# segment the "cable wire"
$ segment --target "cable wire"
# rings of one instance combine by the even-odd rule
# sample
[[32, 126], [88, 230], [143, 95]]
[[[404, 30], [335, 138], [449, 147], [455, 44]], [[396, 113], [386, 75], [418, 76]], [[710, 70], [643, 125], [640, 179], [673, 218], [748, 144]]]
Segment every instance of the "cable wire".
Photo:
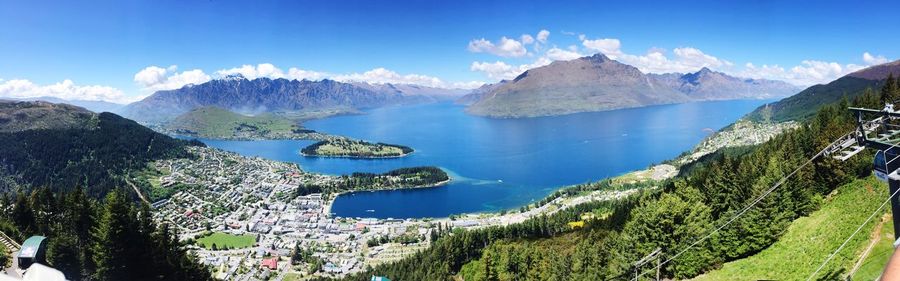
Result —
[[[843, 139], [846, 134], [834, 141], [789, 174], [783, 177], [774, 185], [763, 193], [753, 201], [742, 209], [723, 224], [722, 224], [701, 238], [695, 241], [674, 255], [659, 264], [658, 267], [661, 267], [676, 259], [700, 243], [707, 240], [713, 235], [729, 225], [735, 221], [779, 187], [785, 183], [788, 179], [797, 173], [802, 169], [820, 157], [831, 147], [835, 145]], [[641, 273], [633, 278], [632, 280], [638, 280], [638, 279], [652, 270], [648, 270]], [[897, 147], [900, 143], [894, 143], [888, 150]], [[617, 276], [606, 280], [618, 278], [625, 275], [627, 275], [624, 273]], [[893, 161], [900, 158], [900, 154], [899, 154], [889, 161]], [[847, 134], [853, 134], [856, 130], [854, 130]]]
[[[797, 173], [803, 168], [811, 163], [816, 159], [822, 156], [826, 152], [828, 148], [838, 143], [843, 137], [843, 136], [827, 146], [794, 170], [789, 174], [783, 177], [774, 185], [763, 193], [753, 201], [742, 209], [723, 224], [722, 224], [701, 238], [695, 241], [688, 246], [659, 264], [658, 267], [662, 267], [680, 256], [700, 243], [706, 240], [719, 231], [732, 223], [744, 214], [783, 184], [791, 177]], [[644, 271], [631, 280], [637, 280], [648, 272], [651, 271]]]
[[874, 211], [857, 229], [832, 253], [826, 259], [807, 279], [807, 281], [812, 280], [825, 266], [829, 262], [833, 259], [836, 254], [846, 246], [853, 237], [861, 231], [863, 227], [869, 223], [876, 215], [880, 213], [883, 208], [887, 205], [898, 192], [900, 192], [900, 188], [898, 188], [888, 199], [883, 202], [880, 207]]

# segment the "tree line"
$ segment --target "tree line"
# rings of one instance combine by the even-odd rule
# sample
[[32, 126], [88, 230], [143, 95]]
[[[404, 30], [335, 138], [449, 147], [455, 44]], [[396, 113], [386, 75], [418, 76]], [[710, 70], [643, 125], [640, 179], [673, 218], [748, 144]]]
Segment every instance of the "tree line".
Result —
[[341, 176], [339, 181], [325, 184], [309, 183], [304, 182], [299, 184], [296, 190], [296, 195], [303, 196], [314, 193], [332, 194], [347, 191], [357, 191], [380, 190], [394, 188], [411, 188], [435, 184], [449, 180], [449, 175], [438, 167], [428, 166], [418, 167], [401, 168], [382, 173], [371, 173], [355, 172], [350, 175]]
[[[578, 215], [592, 208], [580, 206], [549, 217], [545, 216], [505, 227], [493, 227], [472, 231], [454, 231], [442, 236], [426, 250], [398, 262], [379, 266], [360, 274], [349, 276], [346, 280], [364, 280], [367, 276], [378, 275], [400, 280], [451, 280], [465, 268], [475, 280], [602, 280], [615, 277], [631, 279], [632, 263], [660, 247], [664, 256], [672, 256], [709, 232], [714, 227], [724, 223], [777, 182], [816, 154], [834, 140], [855, 128], [855, 119], [846, 108], [851, 106], [881, 109], [886, 101], [900, 97], [898, 81], [887, 82], [882, 91], [866, 90], [851, 101], [847, 99], [821, 108], [813, 118], [802, 121], [800, 128], [782, 134], [761, 145], [730, 150], [705, 157], [675, 178], [666, 182], [659, 191], [646, 190], [628, 200], [608, 202], [611, 214], [588, 223], [584, 229], [568, 230], [563, 223], [576, 220]], [[844, 163], [826, 156], [801, 169], [781, 186], [731, 224], [661, 268], [663, 277], [680, 279], [693, 277], [731, 261], [756, 254], [774, 243], [793, 220], [817, 210], [830, 192], [854, 179], [870, 175], [872, 153], [868, 151]], [[577, 187], [572, 190], [563, 190], [558, 196], [585, 188]], [[564, 251], [547, 245], [559, 245]]]
[[18, 192], [13, 196], [5, 194], [0, 202], [4, 211], [0, 219], [0, 225], [5, 233], [20, 241], [33, 235], [45, 236], [48, 240], [47, 262], [53, 267], [63, 272], [68, 280], [212, 280], [209, 269], [201, 265], [179, 240], [177, 231], [166, 224], [158, 225], [153, 221], [150, 208], [145, 204], [136, 204], [122, 192], [115, 189], [109, 192], [104, 199], [91, 199], [82, 188], [76, 188], [69, 192], [54, 192], [47, 188], [38, 188], [29, 193]]

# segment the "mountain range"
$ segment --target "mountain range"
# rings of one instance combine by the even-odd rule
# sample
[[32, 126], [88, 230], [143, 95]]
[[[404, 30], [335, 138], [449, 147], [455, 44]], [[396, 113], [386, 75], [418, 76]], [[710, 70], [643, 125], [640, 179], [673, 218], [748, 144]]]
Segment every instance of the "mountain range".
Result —
[[508, 118], [544, 116], [637, 107], [652, 105], [679, 103], [695, 101], [741, 99], [762, 99], [784, 97], [795, 93], [800, 89], [785, 82], [761, 79], [742, 79], [704, 68], [694, 73], [645, 74], [637, 68], [611, 59], [601, 53], [568, 61], [557, 61], [545, 66], [527, 70], [513, 80], [487, 90], [466, 110], [471, 114], [494, 117]]
[[453, 90], [420, 86], [387, 84], [377, 85], [362, 83], [347, 83], [326, 79], [319, 81], [260, 78], [249, 80], [240, 75], [231, 75], [221, 79], [217, 79], [197, 85], [188, 85], [179, 89], [159, 91], [144, 99], [126, 106], [121, 112], [124, 116], [141, 122], [152, 123], [162, 123], [172, 120], [178, 116], [200, 107], [214, 106], [238, 113], [249, 115], [271, 112], [314, 112], [318, 111], [341, 112], [353, 112], [363, 109], [392, 105], [413, 104], [445, 99], [462, 95]]

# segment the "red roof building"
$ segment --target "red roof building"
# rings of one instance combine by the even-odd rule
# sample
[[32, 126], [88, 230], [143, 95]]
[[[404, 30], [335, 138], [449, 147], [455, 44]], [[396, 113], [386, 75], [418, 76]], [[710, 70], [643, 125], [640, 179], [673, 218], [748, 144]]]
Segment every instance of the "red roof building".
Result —
[[261, 263], [261, 267], [263, 267], [267, 268], [271, 270], [277, 270], [277, 267], [278, 257], [272, 257], [274, 258], [264, 259], [263, 259]]

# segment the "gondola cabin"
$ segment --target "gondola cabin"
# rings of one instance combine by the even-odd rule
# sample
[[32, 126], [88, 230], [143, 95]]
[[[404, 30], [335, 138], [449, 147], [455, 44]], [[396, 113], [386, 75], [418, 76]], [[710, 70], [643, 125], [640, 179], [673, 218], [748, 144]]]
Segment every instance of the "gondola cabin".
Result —
[[884, 150], [880, 150], [875, 153], [873, 167], [873, 171], [877, 179], [883, 182], [888, 182], [888, 177], [889, 171], [887, 171], [887, 164]]

